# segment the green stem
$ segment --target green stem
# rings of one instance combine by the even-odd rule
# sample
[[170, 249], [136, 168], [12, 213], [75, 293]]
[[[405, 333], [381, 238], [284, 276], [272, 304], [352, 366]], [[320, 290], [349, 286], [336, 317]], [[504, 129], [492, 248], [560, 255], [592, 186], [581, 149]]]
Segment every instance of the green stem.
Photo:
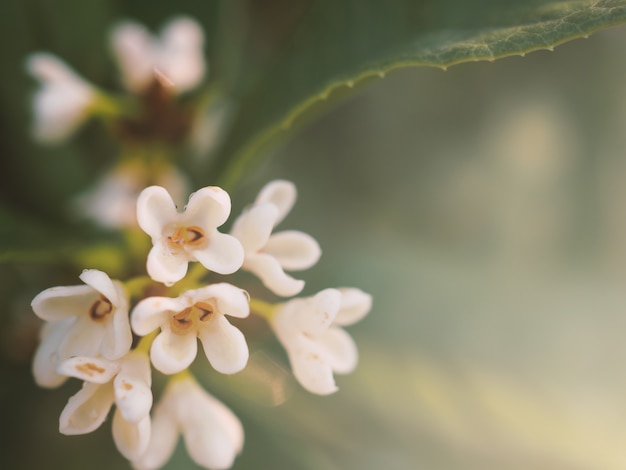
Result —
[[156, 328], [154, 331], [145, 336], [141, 338], [136, 348], [136, 350], [141, 351], [147, 353], [149, 353], [150, 348], [158, 332]]
[[262, 317], [266, 320], [271, 323], [278, 305], [272, 304], [256, 299], [250, 298], [250, 307], [251, 311], [258, 315]]

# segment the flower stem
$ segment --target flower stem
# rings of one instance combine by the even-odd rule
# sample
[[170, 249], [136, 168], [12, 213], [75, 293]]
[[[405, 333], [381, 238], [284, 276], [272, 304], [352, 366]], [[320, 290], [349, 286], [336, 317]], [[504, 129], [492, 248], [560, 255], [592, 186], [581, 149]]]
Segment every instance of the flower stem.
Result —
[[267, 320], [269, 322], [271, 322], [274, 316], [277, 306], [278, 305], [268, 303], [260, 300], [251, 298], [250, 301], [250, 305], [251, 311]]
[[141, 338], [136, 348], [135, 347], [136, 350], [144, 352], [148, 354], [153, 341], [157, 335], [157, 330], [155, 329], [154, 331], [145, 336]]

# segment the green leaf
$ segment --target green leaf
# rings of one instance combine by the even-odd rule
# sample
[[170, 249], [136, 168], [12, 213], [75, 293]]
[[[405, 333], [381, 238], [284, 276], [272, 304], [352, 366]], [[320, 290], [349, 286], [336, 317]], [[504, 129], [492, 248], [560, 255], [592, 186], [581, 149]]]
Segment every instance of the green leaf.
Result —
[[522, 0], [516, 1], [494, 0], [437, 0], [427, 1], [405, 0], [327, 0], [300, 2], [297, 6], [277, 0], [270, 2], [274, 16], [270, 19], [252, 15], [254, 26], [247, 50], [247, 57], [240, 75], [247, 80], [230, 133], [212, 162], [209, 174], [228, 188], [258, 160], [266, 146], [273, 141], [312, 105], [324, 100], [337, 89], [352, 86], [365, 78], [380, 76], [395, 68], [421, 65], [445, 68], [468, 61], [491, 60], [513, 55], [521, 55], [540, 49], [549, 49], [575, 38], [585, 37], [598, 30], [626, 21], [626, 0]]

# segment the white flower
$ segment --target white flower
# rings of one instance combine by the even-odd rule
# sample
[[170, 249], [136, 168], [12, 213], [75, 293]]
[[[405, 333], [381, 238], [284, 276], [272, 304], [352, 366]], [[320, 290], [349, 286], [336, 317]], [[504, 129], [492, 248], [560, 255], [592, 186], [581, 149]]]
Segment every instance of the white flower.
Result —
[[156, 281], [171, 285], [183, 278], [187, 271], [188, 261], [198, 261], [207, 269], [223, 274], [230, 274], [239, 269], [243, 262], [243, 249], [239, 241], [231, 235], [221, 233], [216, 229], [228, 219], [231, 207], [230, 198], [225, 191], [217, 187], [205, 187], [192, 194], [183, 213], [177, 212], [174, 202], [169, 194], [163, 187], [152, 186], [143, 190], [137, 201], [137, 219], [140, 226], [152, 239], [153, 247], [148, 256], [147, 265], [148, 274]]
[[151, 432], [150, 411], [152, 404], [150, 364], [147, 354], [134, 349], [119, 361], [109, 361], [101, 358], [73, 357], [60, 364], [58, 373], [78, 378], [84, 381], [82, 389], [70, 398], [60, 417], [60, 432], [67, 435], [85, 434], [94, 431], [103, 423], [113, 403], [117, 406], [113, 419], [112, 432], [117, 448], [129, 460], [137, 458], [144, 453], [148, 446]]
[[304, 281], [295, 279], [284, 272], [284, 270], [301, 270], [309, 268], [317, 262], [321, 253], [319, 246], [313, 238], [303, 232], [295, 231], [284, 231], [272, 234], [274, 227], [280, 223], [291, 209], [296, 200], [296, 188], [291, 182], [280, 180], [275, 180], [266, 185], [259, 194], [254, 204], [236, 220], [231, 233], [243, 244], [245, 255], [243, 268], [259, 277], [265, 286], [277, 295], [290, 296], [298, 294], [304, 286]]
[[115, 26], [111, 34], [112, 49], [120, 68], [123, 82], [127, 89], [136, 93], [144, 91], [154, 80], [156, 75], [160, 75], [165, 81], [170, 82], [176, 91], [183, 92], [196, 87], [205, 75], [206, 66], [203, 54], [204, 35], [198, 23], [191, 18], [179, 17], [166, 24], [162, 31], [160, 38], [155, 37], [143, 26], [137, 23], [129, 21], [122, 22]]
[[295, 376], [302, 386], [310, 392], [322, 395], [333, 393], [337, 390], [333, 376], [333, 372], [344, 374], [350, 372], [356, 367], [358, 356], [356, 346], [352, 339], [340, 326], [350, 325], [358, 321], [369, 312], [371, 305], [371, 296], [357, 289], [325, 289], [312, 297], [293, 299], [279, 306], [271, 323], [278, 338], [286, 350]]
[[170, 458], [175, 448], [179, 433], [182, 433], [187, 450], [194, 462], [207, 469], [227, 469], [231, 467], [237, 454], [242, 450], [244, 438], [243, 428], [237, 417], [224, 405], [201, 388], [192, 377], [184, 377], [170, 381], [160, 401], [155, 407], [152, 423], [152, 436], [148, 449], [140, 458], [133, 461], [133, 466], [138, 470], [153, 470], [162, 467]]
[[128, 303], [126, 291], [120, 282], [111, 280], [105, 273], [97, 270], [84, 270], [79, 278], [87, 285], [54, 287], [43, 291], [34, 298], [31, 305], [35, 313], [41, 318], [52, 323], [45, 326], [40, 347], [35, 357], [34, 368], [35, 377], [38, 383], [53, 384], [55, 374], [45, 368], [50, 364], [58, 365], [62, 361], [72, 356], [96, 356], [100, 355], [109, 360], [119, 359], [127, 353], [131, 347], [132, 339], [128, 316]]
[[[150, 171], [145, 165], [134, 162], [123, 165], [106, 174], [91, 191], [81, 196], [77, 202], [77, 207], [79, 211], [105, 227], [112, 228], [133, 227], [137, 224], [136, 211], [136, 202], [141, 190], [149, 183]], [[175, 167], [166, 166], [158, 172], [152, 182], [164, 187], [172, 194], [175, 201], [182, 201], [188, 193], [188, 183], [183, 174]]]
[[40, 342], [33, 359], [32, 370], [36, 382], [40, 387], [53, 388], [59, 386], [65, 382], [68, 377], [57, 373], [57, 367], [60, 361], [57, 352], [74, 321], [73, 317], [65, 320], [44, 323], [40, 332]]
[[58, 141], [64, 139], [83, 123], [90, 113], [90, 109], [96, 98], [96, 93], [93, 87], [78, 75], [62, 61], [53, 55], [45, 53], [34, 53], [27, 58], [27, 70], [35, 78], [40, 81], [41, 87], [36, 93], [33, 100], [34, 118], [34, 136], [41, 141]]
[[210, 363], [217, 371], [227, 374], [235, 373], [243, 369], [247, 362], [249, 353], [245, 338], [241, 331], [229, 323], [225, 315], [241, 318], [249, 316], [249, 306], [247, 294], [242, 290], [226, 282], [188, 291], [178, 298], [158, 297], [149, 297], [139, 302], [131, 314], [132, 331], [141, 336], [146, 335], [159, 327], [162, 329], [152, 344], [150, 352], [151, 359], [156, 369], [166, 374], [177, 373], [187, 368], [195, 359], [197, 352], [197, 337], [202, 342], [205, 354]]

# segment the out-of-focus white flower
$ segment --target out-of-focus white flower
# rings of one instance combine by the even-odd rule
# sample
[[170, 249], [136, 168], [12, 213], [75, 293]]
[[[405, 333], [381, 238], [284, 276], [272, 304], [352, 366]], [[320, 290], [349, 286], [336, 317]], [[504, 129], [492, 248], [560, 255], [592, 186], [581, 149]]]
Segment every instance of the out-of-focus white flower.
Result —
[[34, 53], [28, 57], [26, 64], [28, 72], [39, 81], [41, 86], [34, 96], [33, 100], [34, 120], [34, 135], [38, 140], [52, 142], [61, 140], [67, 137], [86, 120], [96, 99], [97, 94], [94, 88], [77, 74], [66, 64], [58, 58], [48, 53]]
[[233, 273], [242, 266], [244, 254], [243, 249], [239, 241], [233, 236], [221, 233], [216, 229], [228, 219], [231, 207], [230, 198], [225, 191], [217, 187], [205, 187], [192, 194], [183, 213], [179, 213], [170, 195], [163, 187], [152, 186], [143, 190], [137, 201], [137, 218], [139, 225], [152, 239], [153, 247], [148, 256], [147, 263], [148, 274], [156, 281], [171, 285], [183, 278], [186, 274], [188, 261], [198, 261], [207, 269], [223, 274]]
[[243, 427], [237, 417], [224, 405], [201, 388], [192, 377], [173, 379], [168, 385], [160, 401], [155, 407], [152, 423], [152, 437], [147, 451], [139, 458], [132, 462], [136, 470], [153, 470], [162, 467], [169, 459], [174, 451], [179, 433], [182, 433], [187, 450], [194, 462], [204, 468], [211, 469], [227, 469], [231, 467], [236, 457], [242, 450], [244, 439]]
[[54, 374], [47, 367], [52, 364], [58, 365], [62, 361], [73, 356], [88, 356], [93, 357], [101, 355], [105, 358], [111, 360], [119, 359], [127, 353], [131, 347], [132, 339], [128, 316], [128, 301], [126, 291], [120, 282], [111, 280], [104, 272], [96, 270], [84, 270], [79, 278], [87, 285], [53, 287], [42, 292], [33, 299], [31, 305], [35, 313], [41, 318], [52, 323], [46, 325], [42, 337], [42, 341], [36, 354], [33, 368], [37, 382], [54, 386], [57, 381]]
[[337, 390], [332, 372], [343, 374], [351, 372], [356, 366], [358, 359], [358, 354], [354, 340], [340, 327], [353, 324], [365, 316], [371, 308], [371, 296], [358, 289], [346, 288], [344, 289], [325, 289], [312, 297], [293, 299], [279, 306], [271, 322], [273, 328], [279, 340], [287, 351], [291, 366], [296, 378], [304, 388], [313, 393], [324, 395], [332, 393]]
[[178, 298], [158, 297], [149, 297], [139, 302], [131, 314], [132, 331], [142, 336], [150, 333], [160, 326], [161, 331], [152, 343], [150, 355], [155, 368], [164, 373], [171, 374], [184, 370], [193, 362], [197, 353], [197, 337], [202, 343], [206, 357], [215, 369], [226, 374], [236, 373], [244, 368], [247, 362], [249, 353], [245, 338], [241, 331], [229, 323], [225, 315], [241, 318], [249, 316], [249, 304], [246, 292], [228, 283], [219, 283], [186, 292]]
[[60, 432], [67, 435], [85, 434], [94, 431], [103, 423], [113, 403], [117, 406], [113, 419], [112, 432], [117, 448], [129, 460], [137, 458], [145, 452], [149, 444], [151, 431], [150, 410], [152, 406], [150, 363], [146, 353], [138, 350], [134, 350], [118, 361], [109, 361], [105, 359], [76, 356], [66, 360], [60, 364], [58, 372], [63, 375], [75, 377], [84, 381], [82, 389], [70, 398], [60, 417]]
[[173, 89], [179, 92], [187, 91], [197, 86], [205, 75], [206, 65], [203, 54], [204, 35], [199, 24], [191, 18], [180, 17], [174, 19], [165, 25], [159, 38], [152, 35], [143, 25], [129, 21], [122, 22], [115, 26], [111, 34], [112, 50], [118, 62], [124, 85], [129, 91], [140, 93], [152, 83], [157, 76], [172, 84]]
[[284, 270], [301, 270], [309, 268], [317, 262], [321, 253], [318, 243], [307, 234], [297, 231], [284, 231], [272, 234], [274, 227], [280, 223], [291, 209], [296, 200], [296, 188], [292, 183], [282, 180], [275, 180], [266, 185], [260, 192], [254, 204], [241, 215], [235, 222], [231, 233], [243, 244], [245, 255], [243, 269], [251, 272], [258, 276], [266, 287], [279, 296], [292, 296], [300, 292], [304, 286], [304, 281], [295, 279], [284, 272]]
[[188, 193], [188, 183], [186, 178], [177, 168], [172, 166], [164, 167], [156, 176], [154, 180], [148, 182], [149, 170], [142, 164], [127, 164], [119, 167], [104, 176], [91, 191], [81, 196], [77, 202], [79, 211], [91, 219], [108, 228], [119, 228], [136, 226], [137, 222], [136, 213], [136, 203], [141, 190], [150, 183], [154, 183], [167, 189], [175, 201], [183, 201]]

